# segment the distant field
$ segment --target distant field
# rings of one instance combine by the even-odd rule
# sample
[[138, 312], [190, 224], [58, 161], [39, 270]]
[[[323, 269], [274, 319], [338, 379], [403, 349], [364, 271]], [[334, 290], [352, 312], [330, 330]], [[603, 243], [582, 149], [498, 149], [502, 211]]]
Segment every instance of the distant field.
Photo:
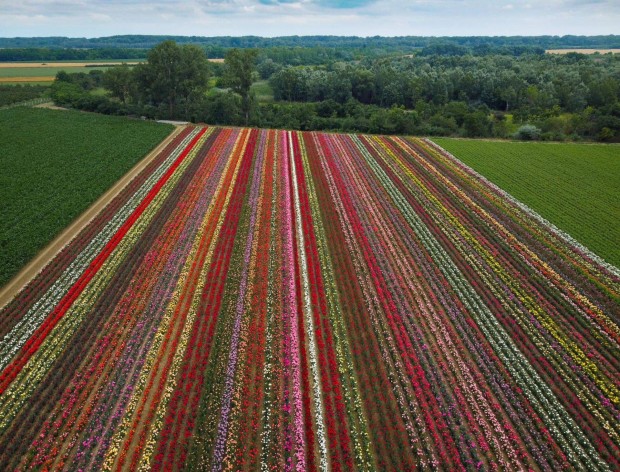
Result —
[[75, 63], [67, 63], [67, 65], [59, 66], [58, 63], [53, 63], [54, 65], [45, 66], [35, 65], [31, 67], [22, 65], [6, 67], [6, 63], [0, 63], [0, 83], [5, 84], [27, 83], [34, 84], [50, 84], [55, 78], [56, 74], [60, 71], [65, 71], [68, 73], [88, 72], [92, 70], [107, 70], [109, 67], [100, 64], [94, 67], [85, 67], [84, 65], [76, 66]]
[[620, 146], [614, 145], [496, 142], [441, 138], [434, 141], [519, 200], [527, 205], [609, 262], [620, 268]]
[[578, 49], [550, 49], [545, 51], [546, 53], [553, 54], [565, 54], [573, 52], [584, 54], [593, 54], [598, 53], [602, 54], [611, 53], [609, 52], [616, 54], [620, 53], [620, 49], [582, 49], [576, 48]]
[[[66, 62], [59, 61], [49, 62], [0, 62], [0, 84], [18, 84], [22, 83], [39, 84], [48, 84], [52, 82], [58, 72], [62, 70], [68, 73], [84, 72], [88, 73], [91, 70], [106, 70], [110, 67], [123, 64], [135, 65], [143, 61], [129, 60], [66, 61]], [[212, 62], [223, 62], [223, 59], [208, 59]]]
[[79, 215], [165, 137], [171, 130], [170, 126], [116, 117], [76, 112], [26, 108], [0, 110], [0, 208], [0, 287], [4, 284], [75, 218]]
[[58, 71], [65, 71], [68, 73], [85, 72], [87, 73], [92, 70], [105, 70], [110, 67], [101, 65], [95, 67], [69, 66], [31, 67], [8, 67], [0, 68], [0, 78], [30, 77], [34, 78], [51, 76], [55, 76]]
[[262, 102], [270, 102], [274, 100], [273, 91], [267, 80], [262, 80], [252, 84], [251, 90], [255, 93], [258, 100]]
[[0, 62], [0, 69], [11, 68], [19, 68], [23, 69], [61, 67], [73, 67], [84, 68], [104, 64], [107, 66], [121, 65], [123, 64], [134, 65], [139, 63], [139, 61], [125, 60], [102, 60], [100, 61], [83, 61], [61, 62]]
[[92, 70], [106, 70], [110, 67], [121, 64], [136, 65], [139, 61], [133, 60], [103, 60], [99, 61], [92, 61], [42, 62], [8, 62], [0, 63], [0, 83], [5, 85], [30, 83], [31, 84], [45, 84], [49, 85], [55, 78], [56, 74], [60, 71], [66, 71], [67, 73], [88, 72]]
[[48, 87], [52, 84], [53, 80], [43, 80], [39, 78], [35, 80], [31, 78], [12, 79], [14, 80], [4, 78], [0, 78], [0, 85], [3, 86], [29, 85], [39, 85]]
[[45, 77], [0, 77], [0, 83], [9, 85], [25, 83], [30, 84], [47, 84], [52, 83], [56, 76], [47, 76]]

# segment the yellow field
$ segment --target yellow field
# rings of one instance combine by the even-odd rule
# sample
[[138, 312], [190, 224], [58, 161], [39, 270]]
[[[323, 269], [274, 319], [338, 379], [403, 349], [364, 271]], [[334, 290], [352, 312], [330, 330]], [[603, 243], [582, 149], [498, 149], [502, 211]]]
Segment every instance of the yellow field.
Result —
[[[106, 70], [111, 67], [126, 64], [130, 66], [136, 65], [144, 61], [104, 61], [70, 62], [0, 62], [0, 83], [5, 84], [34, 83], [46, 83], [53, 82], [55, 75], [60, 71], [65, 71], [69, 73], [84, 72], [88, 72], [92, 70]], [[225, 60], [224, 59], [209, 59], [210, 62], [219, 63]]]
[[0, 77], [0, 83], [22, 83], [43, 82], [53, 82], [55, 78], [54, 76], [38, 76], [34, 77]]

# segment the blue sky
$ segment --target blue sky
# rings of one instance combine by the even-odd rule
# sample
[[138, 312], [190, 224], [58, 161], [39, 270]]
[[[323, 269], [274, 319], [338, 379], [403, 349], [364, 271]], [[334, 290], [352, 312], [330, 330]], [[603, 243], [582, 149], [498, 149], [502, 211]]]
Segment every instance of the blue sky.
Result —
[[189, 0], [0, 0], [0, 36], [53, 36], [92, 37], [122, 34], [162, 34], [210, 36], [229, 35], [233, 36], [246, 35], [272, 36], [326, 34], [332, 35], [383, 36], [419, 35], [424, 36], [463, 35], [566, 35], [620, 34], [620, 0], [497, 0], [493, 1], [483, 0]]

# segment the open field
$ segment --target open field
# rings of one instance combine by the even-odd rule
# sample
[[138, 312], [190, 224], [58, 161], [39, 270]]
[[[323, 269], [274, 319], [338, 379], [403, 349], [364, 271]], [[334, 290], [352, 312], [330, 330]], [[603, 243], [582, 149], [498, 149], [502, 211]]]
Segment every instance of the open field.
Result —
[[53, 82], [56, 76], [38, 76], [34, 77], [30, 76], [31, 77], [0, 77], [0, 83], [6, 84], [17, 83], [24, 83], [35, 84], [39, 85], [40, 84]]
[[257, 100], [261, 102], [273, 102], [274, 98], [273, 91], [267, 80], [262, 80], [256, 82], [252, 84], [251, 90], [255, 95]]
[[20, 66], [14, 67], [2, 67], [5, 63], [0, 63], [0, 84], [23, 84], [27, 83], [32, 84], [49, 84], [54, 81], [56, 74], [61, 71], [65, 71], [69, 73], [83, 72], [87, 73], [92, 70], [107, 70], [109, 66], [100, 64], [94, 67], [75, 66], [73, 62], [71, 66], [61, 66], [57, 65], [46, 67], [24, 67]]
[[620, 53], [620, 49], [590, 49], [579, 48], [575, 49], [550, 49], [545, 51], [546, 53], [553, 54], [567, 54], [573, 52], [584, 54], [593, 54], [597, 53], [604, 54], [611, 53], [616, 54]]
[[53, 81], [46, 77], [41, 80], [38, 78], [28, 77], [23, 78], [0, 78], [0, 86], [17, 86], [21, 85], [42, 86], [49, 87]]
[[0, 469], [169, 470], [406, 470], [418, 469], [605, 470], [620, 468], [619, 409], [620, 274], [554, 232], [533, 214], [431, 143], [422, 139], [214, 127], [186, 127], [0, 314]]
[[620, 268], [620, 146], [564, 143], [528, 143], [446, 139], [433, 139], [437, 143], [519, 200], [532, 208], [555, 225], [568, 233], [597, 254]]
[[[121, 118], [75, 112], [27, 108], [0, 109], [0, 200], [3, 204], [0, 208], [0, 286], [4, 284], [75, 218], [121, 177], [171, 131], [171, 127]], [[118, 144], [121, 135], [123, 144]]]
[[57, 62], [0, 62], [0, 69], [16, 69], [51, 68], [97, 68], [96, 66], [105, 64], [107, 67], [124, 64], [131, 65], [136, 65], [141, 61], [126, 60], [128, 61], [119, 61], [115, 60], [111, 61], [107, 60], [97, 60], [99, 61]]
[[106, 70], [108, 66], [92, 67], [87, 68], [83, 67], [60, 67], [32, 68], [23, 68], [19, 67], [7, 68], [0, 68], [0, 78], [6, 79], [22, 77], [30, 77], [34, 79], [44, 77], [54, 77], [59, 71], [65, 71], [68, 73], [83, 72], [87, 73], [92, 70]]
[[[91, 70], [106, 70], [111, 67], [122, 64], [135, 65], [141, 61], [129, 60], [98, 60], [94, 61], [48, 62], [0, 62], [0, 84], [21, 84], [25, 83], [36, 84], [48, 84], [52, 82], [59, 71], [65, 71], [68, 73], [85, 72], [87, 73]], [[210, 62], [223, 62], [223, 59], [209, 59]]]

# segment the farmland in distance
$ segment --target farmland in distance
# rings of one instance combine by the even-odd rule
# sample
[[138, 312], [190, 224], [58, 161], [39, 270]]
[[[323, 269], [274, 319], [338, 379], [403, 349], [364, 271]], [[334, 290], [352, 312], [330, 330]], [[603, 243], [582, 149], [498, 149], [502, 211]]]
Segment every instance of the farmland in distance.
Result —
[[620, 274], [550, 228], [534, 214], [429, 141], [411, 138], [210, 127], [185, 127], [145, 171], [90, 224], [0, 312], [0, 468], [119, 470], [135, 469], [252, 470], [413, 470], [417, 468], [541, 470], [611, 470], [620, 468], [619, 409]]
[[620, 145], [557, 143], [526, 143], [439, 138], [434, 141], [513, 196], [539, 213], [545, 218], [616, 267], [620, 267]]

